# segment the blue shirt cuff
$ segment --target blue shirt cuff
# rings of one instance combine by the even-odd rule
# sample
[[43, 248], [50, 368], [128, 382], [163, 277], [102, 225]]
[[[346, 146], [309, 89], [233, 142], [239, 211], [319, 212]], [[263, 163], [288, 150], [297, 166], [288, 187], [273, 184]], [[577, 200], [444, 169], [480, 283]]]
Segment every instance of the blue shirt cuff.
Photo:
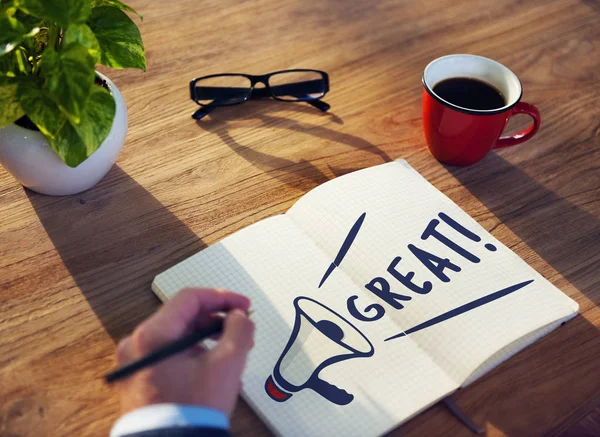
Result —
[[126, 414], [119, 419], [114, 425], [110, 433], [110, 437], [122, 437], [129, 434], [146, 431], [166, 428], [181, 427], [197, 427], [229, 429], [229, 421], [227, 416], [223, 412], [205, 407], [171, 404], [156, 404], [140, 408]]

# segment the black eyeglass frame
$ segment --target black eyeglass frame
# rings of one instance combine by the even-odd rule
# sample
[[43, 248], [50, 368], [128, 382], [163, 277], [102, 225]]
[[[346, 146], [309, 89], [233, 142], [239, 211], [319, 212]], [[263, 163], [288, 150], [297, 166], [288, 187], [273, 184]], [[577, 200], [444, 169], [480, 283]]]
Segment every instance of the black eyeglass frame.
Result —
[[[262, 75], [252, 75], [240, 73], [228, 73], [216, 74], [194, 78], [189, 84], [190, 90], [190, 98], [202, 108], [197, 111], [193, 114], [193, 118], [200, 119], [206, 115], [214, 108], [219, 107], [232, 106], [242, 104], [251, 99], [258, 99], [268, 97], [274, 98], [276, 100], [290, 103], [299, 102], [306, 102], [325, 112], [330, 108], [330, 105], [320, 100], [329, 92], [329, 77], [327, 73], [321, 70], [307, 69], [290, 69], [286, 70], [281, 70]], [[199, 81], [216, 77], [233, 77], [246, 77], [250, 82], [249, 90], [242, 100], [229, 103], [215, 103], [214, 101], [208, 104], [200, 103], [196, 94], [196, 85]], [[273, 93], [272, 87], [269, 83], [269, 79], [273, 76], [284, 73], [294, 73], [297, 72], [311, 72], [320, 74], [322, 78], [318, 80], [323, 82], [324, 89], [322, 95], [315, 97], [306, 96], [298, 98], [294, 100], [279, 97]], [[259, 83], [265, 84], [265, 88], [254, 88]]]

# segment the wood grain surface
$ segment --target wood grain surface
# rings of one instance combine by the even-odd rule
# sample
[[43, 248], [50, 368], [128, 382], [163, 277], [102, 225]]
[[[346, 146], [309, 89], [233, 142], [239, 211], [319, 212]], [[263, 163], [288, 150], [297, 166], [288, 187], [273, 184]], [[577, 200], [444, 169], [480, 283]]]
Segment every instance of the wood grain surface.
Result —
[[[104, 70], [122, 91], [129, 109], [129, 134], [117, 164], [95, 188], [73, 197], [48, 197], [23, 189], [7, 172], [0, 168], [0, 436], [105, 436], [118, 415], [118, 398], [100, 379], [113, 366], [114, 344], [160, 305], [149, 286], [156, 274], [249, 224], [287, 210], [304, 193], [327, 180], [363, 168], [402, 157], [540, 273], [580, 304], [581, 315], [454, 396], [457, 404], [492, 436], [600, 436], [600, 169], [600, 2], [594, 0], [465, 1], [461, 0], [343, 1], [129, 0], [145, 17], [140, 26], [148, 56], [148, 72]], [[527, 144], [491, 153], [481, 162], [469, 168], [444, 167], [426, 149], [420, 120], [421, 72], [430, 60], [449, 53], [473, 53], [493, 58], [513, 69], [524, 85], [524, 100], [539, 106], [543, 123], [537, 136]], [[331, 75], [330, 113], [323, 114], [308, 105], [263, 101], [217, 110], [197, 124], [190, 116], [196, 106], [188, 97], [188, 81], [196, 76], [222, 72], [261, 73], [295, 67], [323, 69]], [[398, 436], [466, 436], [471, 434], [442, 407], [437, 405], [391, 433]], [[268, 430], [244, 402], [240, 402], [231, 423], [235, 436], [269, 436]], [[524, 116], [509, 123], [511, 132], [529, 121]]]

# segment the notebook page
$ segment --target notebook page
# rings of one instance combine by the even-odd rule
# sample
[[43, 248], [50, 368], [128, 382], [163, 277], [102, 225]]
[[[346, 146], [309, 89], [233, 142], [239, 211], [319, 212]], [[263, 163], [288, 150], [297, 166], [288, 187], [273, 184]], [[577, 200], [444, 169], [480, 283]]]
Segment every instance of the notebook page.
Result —
[[474, 220], [403, 161], [397, 161], [345, 175], [318, 187], [304, 196], [286, 213], [330, 257], [321, 267], [322, 277], [326, 276], [329, 264], [335, 261], [350, 237], [352, 244], [326, 281], [340, 274], [347, 274], [362, 291], [356, 302], [356, 312], [373, 317], [375, 311], [365, 314], [366, 296], [375, 297], [381, 317], [368, 323], [377, 326], [384, 320], [393, 320], [397, 330], [386, 332], [386, 343], [403, 349], [405, 340], [411, 338], [460, 385], [495, 353], [509, 345], [505, 356], [495, 357], [494, 366], [528, 343], [519, 341], [535, 330], [574, 317], [578, 306], [487, 232]]
[[[243, 378], [243, 396], [277, 434], [288, 436], [377, 436], [383, 434], [456, 389], [456, 384], [409, 338], [403, 348], [389, 347], [381, 342], [381, 330], [388, 331], [396, 329], [390, 319], [376, 326], [354, 320], [349, 316], [346, 306], [347, 298], [360, 292], [347, 276], [338, 274], [318, 290], [320, 267], [328, 258], [285, 214], [261, 221], [238, 232], [179, 264], [156, 277], [152, 287], [162, 299], [172, 298], [181, 288], [192, 286], [228, 288], [247, 295], [252, 299], [252, 318], [256, 326], [255, 345], [250, 354]], [[267, 382], [272, 377], [281, 391], [292, 395], [283, 402], [274, 401], [267, 390]], [[281, 380], [296, 387], [306, 386], [295, 392], [283, 388]], [[321, 393], [325, 386], [318, 379], [339, 388]], [[348, 400], [340, 390], [352, 395], [353, 399], [345, 405], [335, 404]], [[333, 357], [350, 357], [339, 362], [330, 362]], [[284, 353], [287, 344], [294, 338], [289, 349]], [[340, 328], [343, 332], [340, 341], [338, 336]]]
[[467, 379], [463, 382], [462, 387], [469, 385], [507, 359], [511, 357], [540, 338], [544, 336], [560, 326], [565, 321], [561, 320], [557, 320], [547, 325], [537, 329], [509, 344], [492, 355], [483, 363], [471, 373]]

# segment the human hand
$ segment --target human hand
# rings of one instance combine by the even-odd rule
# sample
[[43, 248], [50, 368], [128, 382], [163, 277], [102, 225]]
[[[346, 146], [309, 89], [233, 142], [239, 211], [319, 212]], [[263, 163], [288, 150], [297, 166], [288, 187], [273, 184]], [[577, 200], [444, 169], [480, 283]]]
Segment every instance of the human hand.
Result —
[[210, 350], [198, 345], [180, 353], [151, 367], [141, 370], [116, 385], [120, 394], [122, 414], [147, 405], [162, 403], [173, 403], [203, 406], [218, 410], [230, 416], [234, 408], [241, 386], [241, 379], [247, 356], [253, 345], [254, 323], [245, 315], [250, 305], [249, 299], [236, 293], [211, 289], [185, 289], [180, 292], [134, 330], [133, 334], [120, 341], [116, 351], [117, 365], [123, 366], [190, 333], [214, 323], [215, 312], [227, 312], [222, 333], [217, 345]]

